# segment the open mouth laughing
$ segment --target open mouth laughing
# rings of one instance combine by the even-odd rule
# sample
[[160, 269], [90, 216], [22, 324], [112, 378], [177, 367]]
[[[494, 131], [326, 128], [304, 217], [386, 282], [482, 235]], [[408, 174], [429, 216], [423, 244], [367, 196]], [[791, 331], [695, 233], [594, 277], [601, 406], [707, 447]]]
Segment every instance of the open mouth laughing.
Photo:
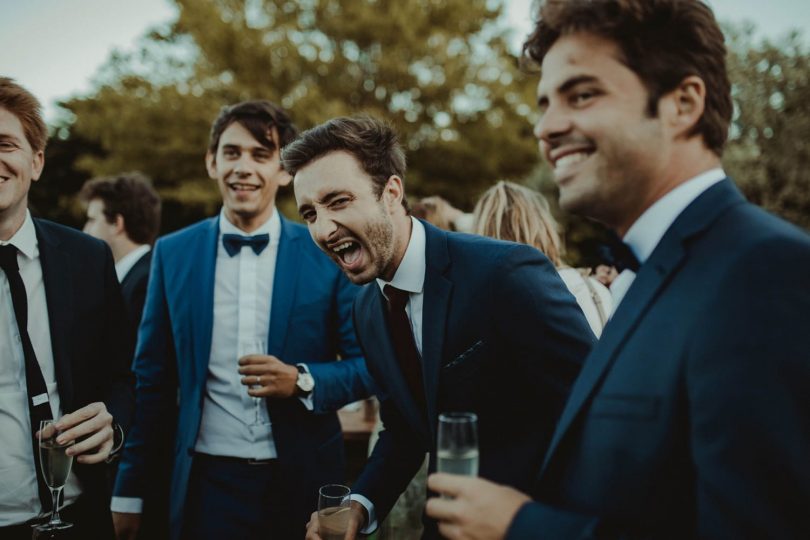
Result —
[[339, 263], [343, 269], [350, 272], [354, 272], [358, 270], [362, 263], [362, 257], [363, 249], [359, 242], [345, 238], [338, 241], [330, 243], [326, 248]]

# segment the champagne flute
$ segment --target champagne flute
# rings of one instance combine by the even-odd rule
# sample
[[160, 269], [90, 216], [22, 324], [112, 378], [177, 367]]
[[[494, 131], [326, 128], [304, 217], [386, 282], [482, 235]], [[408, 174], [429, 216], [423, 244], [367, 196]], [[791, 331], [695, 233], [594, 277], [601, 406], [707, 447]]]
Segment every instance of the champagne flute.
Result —
[[438, 472], [469, 476], [477, 476], [479, 455], [477, 432], [477, 417], [474, 413], [466, 412], [441, 413], [439, 419], [437, 447], [437, 468]]
[[350, 488], [337, 484], [323, 485], [319, 490], [318, 512], [319, 528], [319, 534], [323, 540], [343, 540], [348, 528], [350, 513]]
[[56, 438], [60, 433], [55, 426], [55, 420], [45, 420], [40, 422], [39, 439], [39, 451], [41, 468], [45, 482], [50, 489], [52, 497], [52, 513], [48, 523], [37, 526], [36, 530], [41, 532], [58, 530], [70, 528], [73, 524], [62, 521], [59, 515], [59, 498], [68, 478], [73, 462], [73, 456], [66, 455], [65, 450], [75, 442], [71, 441], [64, 444], [57, 443]]
[[[238, 348], [238, 359], [250, 355], [267, 355], [267, 341], [259, 339], [253, 339], [251, 340], [240, 340]], [[267, 413], [263, 411], [263, 398], [250, 396], [253, 402], [253, 418], [251, 424], [255, 426], [265, 423], [262, 418]], [[252, 388], [259, 385], [251, 385]]]

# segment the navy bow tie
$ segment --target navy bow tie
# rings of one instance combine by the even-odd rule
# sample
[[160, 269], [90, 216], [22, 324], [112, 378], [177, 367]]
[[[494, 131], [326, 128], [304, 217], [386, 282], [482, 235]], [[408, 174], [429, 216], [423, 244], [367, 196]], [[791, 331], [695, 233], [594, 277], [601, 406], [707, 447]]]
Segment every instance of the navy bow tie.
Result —
[[607, 253], [603, 253], [603, 257], [616, 268], [619, 273], [626, 269], [632, 270], [633, 272], [638, 273], [640, 266], [640, 262], [630, 247], [625, 243], [615, 234], [611, 234], [608, 245], [605, 248]]
[[237, 234], [223, 234], [222, 239], [223, 245], [228, 255], [232, 257], [239, 253], [243, 246], [249, 246], [258, 255], [266, 248], [269, 243], [269, 235], [268, 233], [251, 236], [245, 236]]

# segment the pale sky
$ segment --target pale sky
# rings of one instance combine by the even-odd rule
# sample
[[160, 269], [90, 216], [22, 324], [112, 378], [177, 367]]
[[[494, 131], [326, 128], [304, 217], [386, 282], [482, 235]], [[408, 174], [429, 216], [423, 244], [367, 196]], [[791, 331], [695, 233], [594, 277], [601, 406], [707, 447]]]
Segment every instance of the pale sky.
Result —
[[[55, 101], [90, 91], [92, 78], [114, 49], [128, 51], [134, 49], [138, 38], [149, 28], [172, 21], [177, 12], [170, 0], [0, 0], [0, 75], [12, 77], [35, 94], [44, 104], [48, 121], [55, 119]], [[769, 0], [767, 4], [759, 0], [708, 0], [721, 21], [739, 22], [745, 20], [754, 21], [762, 36], [776, 39], [795, 29], [810, 28], [810, 0]], [[531, 29], [530, 0], [506, 0], [508, 22], [515, 28], [513, 36], [516, 48]]]

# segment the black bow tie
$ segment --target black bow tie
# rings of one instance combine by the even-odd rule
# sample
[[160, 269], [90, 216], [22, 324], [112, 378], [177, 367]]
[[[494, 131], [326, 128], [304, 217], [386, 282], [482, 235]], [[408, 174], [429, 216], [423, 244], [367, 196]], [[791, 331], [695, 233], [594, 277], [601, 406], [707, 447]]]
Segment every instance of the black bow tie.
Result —
[[243, 246], [249, 246], [258, 255], [266, 248], [269, 243], [269, 235], [268, 233], [251, 236], [245, 236], [237, 234], [223, 234], [222, 239], [223, 245], [228, 255], [232, 257], [239, 253]]
[[620, 273], [626, 269], [631, 270], [635, 273], [639, 272], [640, 263], [632, 249], [617, 236], [611, 235], [610, 242], [607, 247], [612, 264], [617, 270]]

